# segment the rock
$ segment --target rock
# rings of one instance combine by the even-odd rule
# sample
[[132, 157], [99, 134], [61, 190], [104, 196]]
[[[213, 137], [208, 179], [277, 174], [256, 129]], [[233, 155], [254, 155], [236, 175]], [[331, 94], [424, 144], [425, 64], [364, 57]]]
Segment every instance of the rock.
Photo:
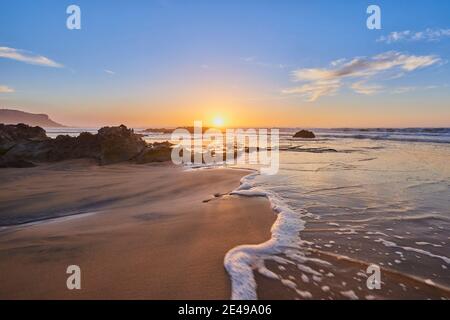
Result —
[[166, 134], [170, 134], [176, 129], [159, 128], [149, 128], [142, 131], [149, 133], [155, 133]]
[[10, 125], [0, 124], [0, 156], [2, 153], [1, 149], [4, 152], [19, 143], [23, 143], [29, 141], [40, 141], [44, 140], [49, 139], [46, 135], [45, 130], [40, 127], [32, 127], [22, 123], [15, 125]]
[[172, 144], [166, 141], [161, 143], [154, 143], [146, 147], [135, 159], [136, 163], [141, 164], [153, 162], [163, 162], [171, 160]]
[[46, 159], [40, 161], [60, 161], [68, 159], [88, 158], [92, 158], [100, 161], [101, 155], [101, 150], [97, 135], [85, 132], [76, 137], [72, 137], [67, 135], [61, 135], [52, 140], [45, 146], [40, 146], [44, 150], [48, 150], [46, 154]]
[[35, 166], [27, 160], [36, 158], [34, 156], [37, 146], [46, 141], [52, 140], [46, 136], [45, 130], [39, 127], [32, 127], [25, 124], [9, 125], [0, 124], [0, 167], [28, 167]]
[[21, 161], [36, 162], [49, 162], [83, 158], [91, 158], [97, 160], [101, 165], [105, 165], [130, 160], [141, 154], [146, 147], [145, 141], [131, 129], [127, 128], [123, 125], [116, 127], [105, 127], [100, 129], [97, 134], [86, 133], [82, 133], [77, 137], [72, 137], [65, 135], [61, 135], [54, 139], [48, 138], [42, 128], [38, 127], [30, 127], [24, 124], [8, 126], [0, 125], [0, 163], [6, 164], [17, 163]]
[[104, 127], [99, 130], [97, 136], [100, 147], [100, 164], [110, 164], [129, 160], [141, 153], [146, 146], [145, 142], [140, 135], [135, 134], [133, 130], [123, 125], [117, 127]]
[[306, 130], [302, 130], [298, 132], [292, 137], [297, 138], [306, 138], [310, 139], [311, 138], [315, 138], [315, 134], [311, 131]]

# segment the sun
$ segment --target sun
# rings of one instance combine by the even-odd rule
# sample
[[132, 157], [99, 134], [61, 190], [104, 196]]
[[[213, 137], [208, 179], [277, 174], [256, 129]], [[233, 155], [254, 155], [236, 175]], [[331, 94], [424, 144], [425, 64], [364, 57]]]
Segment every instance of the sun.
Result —
[[222, 127], [224, 124], [224, 119], [221, 117], [215, 117], [212, 122], [214, 126], [218, 127]]

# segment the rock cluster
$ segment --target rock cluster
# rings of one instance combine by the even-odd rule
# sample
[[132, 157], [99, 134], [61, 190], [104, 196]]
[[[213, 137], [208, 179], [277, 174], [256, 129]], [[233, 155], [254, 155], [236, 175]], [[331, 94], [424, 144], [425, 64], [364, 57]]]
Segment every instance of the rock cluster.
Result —
[[49, 162], [83, 158], [89, 158], [97, 160], [100, 165], [106, 165], [131, 160], [141, 163], [170, 160], [171, 148], [171, 143], [147, 144], [140, 135], [123, 125], [115, 127], [103, 127], [95, 134], [84, 132], [76, 137], [61, 135], [53, 139], [46, 136], [45, 130], [39, 127], [32, 127], [24, 124], [12, 125], [6, 125], [0, 124], [0, 167], [24, 167], [33, 166], [39, 162]]

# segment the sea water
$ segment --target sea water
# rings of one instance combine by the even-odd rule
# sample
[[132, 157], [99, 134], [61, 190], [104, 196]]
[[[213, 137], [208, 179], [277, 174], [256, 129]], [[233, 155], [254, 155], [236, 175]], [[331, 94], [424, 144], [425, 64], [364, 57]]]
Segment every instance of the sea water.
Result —
[[[282, 131], [279, 173], [273, 176], [252, 174], [242, 180], [242, 185], [233, 193], [245, 196], [265, 196], [271, 201], [278, 218], [272, 230], [272, 240], [258, 246], [241, 246], [230, 251], [225, 260], [225, 265], [233, 280], [233, 298], [257, 298], [254, 272], [277, 281], [292, 293], [290, 297], [326, 299], [353, 298], [448, 298], [450, 283], [450, 164], [450, 129], [422, 129], [317, 129], [317, 139], [292, 139], [295, 129]], [[366, 284], [368, 266], [374, 264], [380, 267], [383, 281], [380, 290], [370, 291]], [[252, 268], [252, 274], [244, 267], [245, 263]]]
[[[232, 281], [232, 299], [255, 299], [266, 293], [258, 291], [258, 282], [266, 278], [287, 292], [289, 298], [341, 299], [404, 298], [448, 298], [450, 294], [450, 128], [368, 129], [313, 129], [317, 137], [313, 139], [291, 138], [298, 129], [280, 129], [280, 168], [277, 174], [269, 176], [253, 173], [242, 179], [241, 184], [233, 193], [237, 195], [265, 197], [269, 199], [277, 219], [271, 231], [273, 236], [267, 242], [257, 245], [242, 245], [230, 250], [223, 261]], [[378, 265], [381, 270], [381, 290], [369, 290], [366, 284], [368, 265]], [[47, 129], [48, 136], [54, 137], [59, 134], [77, 135], [82, 131], [96, 132], [96, 128]], [[145, 132], [136, 128], [135, 133], [142, 133], [147, 142], [169, 141], [171, 135]], [[248, 164], [248, 168], [259, 169]]]

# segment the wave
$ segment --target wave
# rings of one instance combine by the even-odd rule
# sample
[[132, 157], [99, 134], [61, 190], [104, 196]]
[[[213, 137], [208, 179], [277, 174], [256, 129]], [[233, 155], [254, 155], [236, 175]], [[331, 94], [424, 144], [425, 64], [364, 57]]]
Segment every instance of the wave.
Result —
[[410, 128], [341, 128], [323, 129], [326, 130], [341, 132], [349, 132], [353, 131], [362, 132], [387, 132], [391, 133], [395, 132], [406, 133], [429, 133], [450, 134], [450, 128], [446, 127], [436, 127], [432, 128], [426, 127], [412, 127]]
[[359, 139], [382, 140], [404, 142], [416, 142], [435, 143], [439, 143], [450, 144], [450, 136], [444, 136], [440, 135], [431, 137], [427, 135], [398, 136], [387, 134], [380, 135], [368, 134], [321, 134], [320, 137], [335, 138], [346, 138]]
[[300, 214], [287, 206], [282, 199], [272, 192], [255, 186], [253, 181], [260, 173], [253, 173], [242, 178], [240, 186], [229, 194], [252, 197], [265, 197], [270, 201], [272, 210], [277, 214], [277, 218], [271, 229], [271, 238], [266, 242], [256, 245], [241, 245], [228, 251], [224, 259], [224, 265], [231, 279], [232, 285], [232, 300], [257, 300], [256, 284], [253, 272], [254, 267], [259, 265], [260, 271], [264, 272], [263, 263], [264, 258], [270, 257], [283, 252], [287, 248], [299, 248], [301, 241], [299, 238], [300, 231], [304, 230], [305, 223]]
[[430, 257], [440, 259], [446, 263], [450, 265], [450, 258], [445, 256], [438, 255], [422, 249], [406, 246], [402, 246], [390, 241], [380, 238], [376, 240], [375, 241], [383, 244], [384, 246], [389, 247], [399, 248], [404, 250], [406, 251], [410, 251], [421, 254], [426, 255]]

